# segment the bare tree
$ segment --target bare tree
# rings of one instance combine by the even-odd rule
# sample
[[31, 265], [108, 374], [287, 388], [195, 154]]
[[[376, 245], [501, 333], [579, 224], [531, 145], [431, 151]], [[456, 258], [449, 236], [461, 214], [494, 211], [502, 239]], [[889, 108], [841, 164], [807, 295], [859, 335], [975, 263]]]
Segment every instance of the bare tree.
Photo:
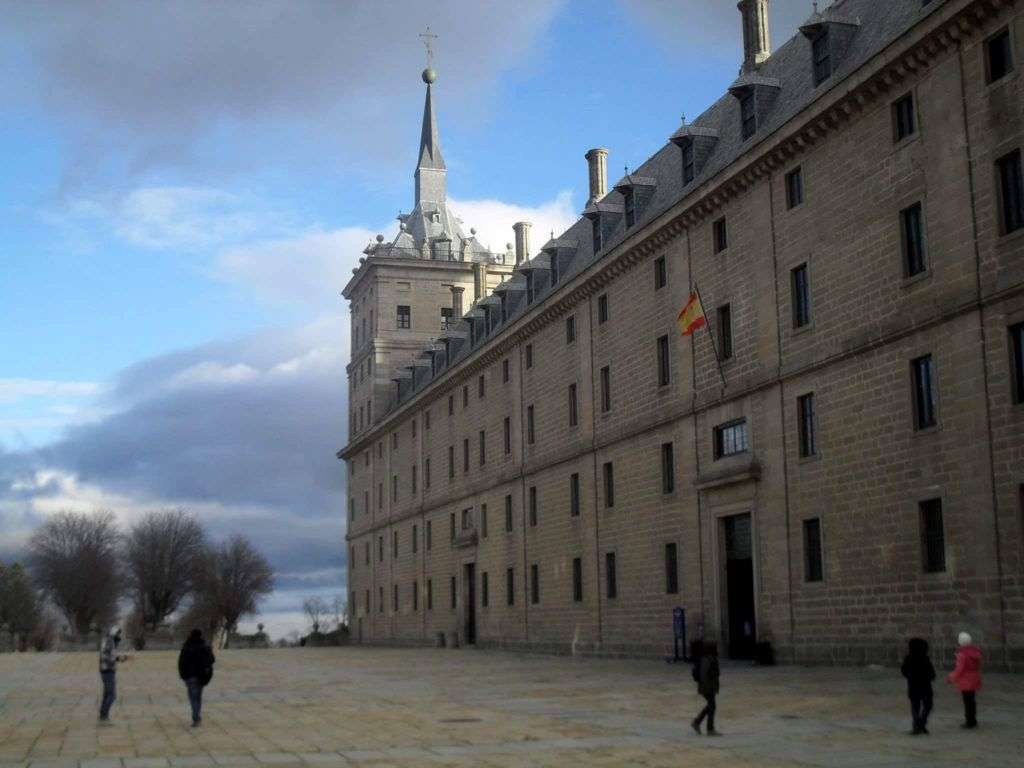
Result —
[[40, 619], [40, 609], [38, 597], [21, 565], [16, 562], [7, 568], [0, 562], [0, 629], [10, 633], [15, 650], [25, 650], [31, 634], [36, 628]]
[[303, 609], [312, 626], [312, 632], [314, 635], [319, 634], [323, 618], [328, 613], [329, 608], [325, 601], [319, 597], [311, 597], [304, 600]]
[[347, 602], [344, 596], [340, 595], [335, 595], [332, 602], [332, 610], [335, 623], [335, 628], [340, 630], [343, 626], [347, 625]]
[[201, 558], [197, 571], [195, 596], [187, 616], [194, 616], [198, 626], [206, 627], [212, 636], [223, 629], [227, 638], [236, 631], [239, 620], [243, 617], [257, 613], [259, 603], [274, 589], [273, 571], [268, 561], [244, 536], [235, 535], [226, 542], [210, 550]]
[[204, 550], [204, 530], [196, 518], [182, 509], [148, 513], [130, 529], [125, 541], [125, 549], [128, 581], [134, 603], [142, 623], [142, 629], [153, 630], [179, 607], [185, 598], [193, 589], [195, 573]]
[[100, 511], [90, 515], [64, 511], [55, 515], [34, 532], [29, 542], [29, 566], [36, 584], [52, 601], [66, 618], [71, 628], [79, 635], [112, 622], [117, 612], [117, 603], [123, 590], [118, 561], [120, 538], [112, 513]]

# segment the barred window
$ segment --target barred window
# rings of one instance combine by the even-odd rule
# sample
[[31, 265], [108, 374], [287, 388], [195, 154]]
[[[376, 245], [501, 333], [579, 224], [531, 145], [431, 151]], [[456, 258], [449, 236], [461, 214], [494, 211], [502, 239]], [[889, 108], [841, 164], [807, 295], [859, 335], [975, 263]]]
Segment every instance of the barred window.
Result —
[[745, 419], [739, 419], [714, 427], [714, 456], [716, 460], [746, 452], [748, 448], [747, 424]]

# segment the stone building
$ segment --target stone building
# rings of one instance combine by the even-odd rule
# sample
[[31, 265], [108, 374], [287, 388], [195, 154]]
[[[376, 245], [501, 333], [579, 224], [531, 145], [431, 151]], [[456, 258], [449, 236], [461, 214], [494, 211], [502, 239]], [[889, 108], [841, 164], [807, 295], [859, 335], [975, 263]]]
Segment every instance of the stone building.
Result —
[[[605, 149], [587, 152], [591, 195], [577, 223], [530, 254], [528, 225], [518, 225], [515, 254], [487, 254], [448, 211], [429, 81], [415, 203], [395, 242], [373, 244], [343, 294], [352, 302], [354, 353], [349, 371], [352, 414], [348, 446], [348, 578], [354, 639], [374, 643], [434, 643], [442, 633], [460, 643], [582, 653], [663, 654], [672, 647], [672, 608], [686, 609], [688, 636], [715, 639], [731, 657], [751, 656], [756, 642], [771, 642], [781, 660], [843, 663], [894, 659], [912, 634], [929, 638], [942, 659], [961, 628], [971, 630], [995, 664], [1024, 665], [1024, 87], [1024, 10], [1017, 0], [839, 0], [814, 15], [776, 52], [768, 50], [767, 0], [742, 0], [745, 59], [738, 77], [702, 116], [682, 124], [648, 160], [607, 189]], [[676, 316], [698, 290], [708, 326], [683, 337]]]

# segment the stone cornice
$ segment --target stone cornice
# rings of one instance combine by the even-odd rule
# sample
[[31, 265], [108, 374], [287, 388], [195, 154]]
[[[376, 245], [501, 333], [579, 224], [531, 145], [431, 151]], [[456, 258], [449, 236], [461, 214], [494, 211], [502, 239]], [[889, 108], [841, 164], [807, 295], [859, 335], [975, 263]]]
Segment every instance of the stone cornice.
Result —
[[882, 99], [904, 81], [925, 69], [939, 56], [976, 32], [982, 24], [1017, 4], [1017, 0], [950, 0], [910, 29], [772, 133], [763, 138], [714, 177], [681, 198], [678, 203], [640, 228], [634, 236], [619, 243], [603, 258], [589, 266], [492, 339], [487, 340], [477, 352], [445, 372], [390, 413], [371, 430], [338, 452], [338, 458], [346, 458], [363, 450], [364, 443], [373, 443], [409, 412], [436, 400], [442, 388], [472, 377], [516, 347], [521, 342], [590, 297], [651, 254], [661, 250], [687, 230], [697, 226], [756, 183], [785, 166]]

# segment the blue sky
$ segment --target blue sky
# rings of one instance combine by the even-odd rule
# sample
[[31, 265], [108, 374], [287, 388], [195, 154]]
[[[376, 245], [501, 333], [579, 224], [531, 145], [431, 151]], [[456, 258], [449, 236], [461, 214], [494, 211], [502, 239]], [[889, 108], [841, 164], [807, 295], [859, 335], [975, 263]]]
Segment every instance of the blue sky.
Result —
[[[509, 239], [511, 221], [526, 217], [542, 232], [568, 224], [585, 202], [587, 148], [608, 146], [611, 178], [657, 151], [685, 114], [693, 118], [725, 91], [741, 60], [740, 24], [734, 0], [523, 0], [515, 5], [463, 1], [354, 3], [313, 0], [245, 2], [54, 2], [0, 2], [0, 141], [4, 159], [0, 190], [0, 557], [16, 555], [32, 526], [56, 509], [111, 508], [128, 524], [141, 511], [173, 505], [194, 509], [218, 536], [242, 528], [270, 553], [281, 579], [263, 619], [279, 634], [297, 625], [303, 595], [343, 593], [344, 477], [331, 453], [345, 441], [346, 310], [338, 295], [367, 241], [410, 205], [423, 98], [421, 32], [428, 23], [437, 35], [435, 97], [455, 210], [496, 249]], [[775, 45], [787, 39], [812, 8], [809, 0], [773, 1]]]

